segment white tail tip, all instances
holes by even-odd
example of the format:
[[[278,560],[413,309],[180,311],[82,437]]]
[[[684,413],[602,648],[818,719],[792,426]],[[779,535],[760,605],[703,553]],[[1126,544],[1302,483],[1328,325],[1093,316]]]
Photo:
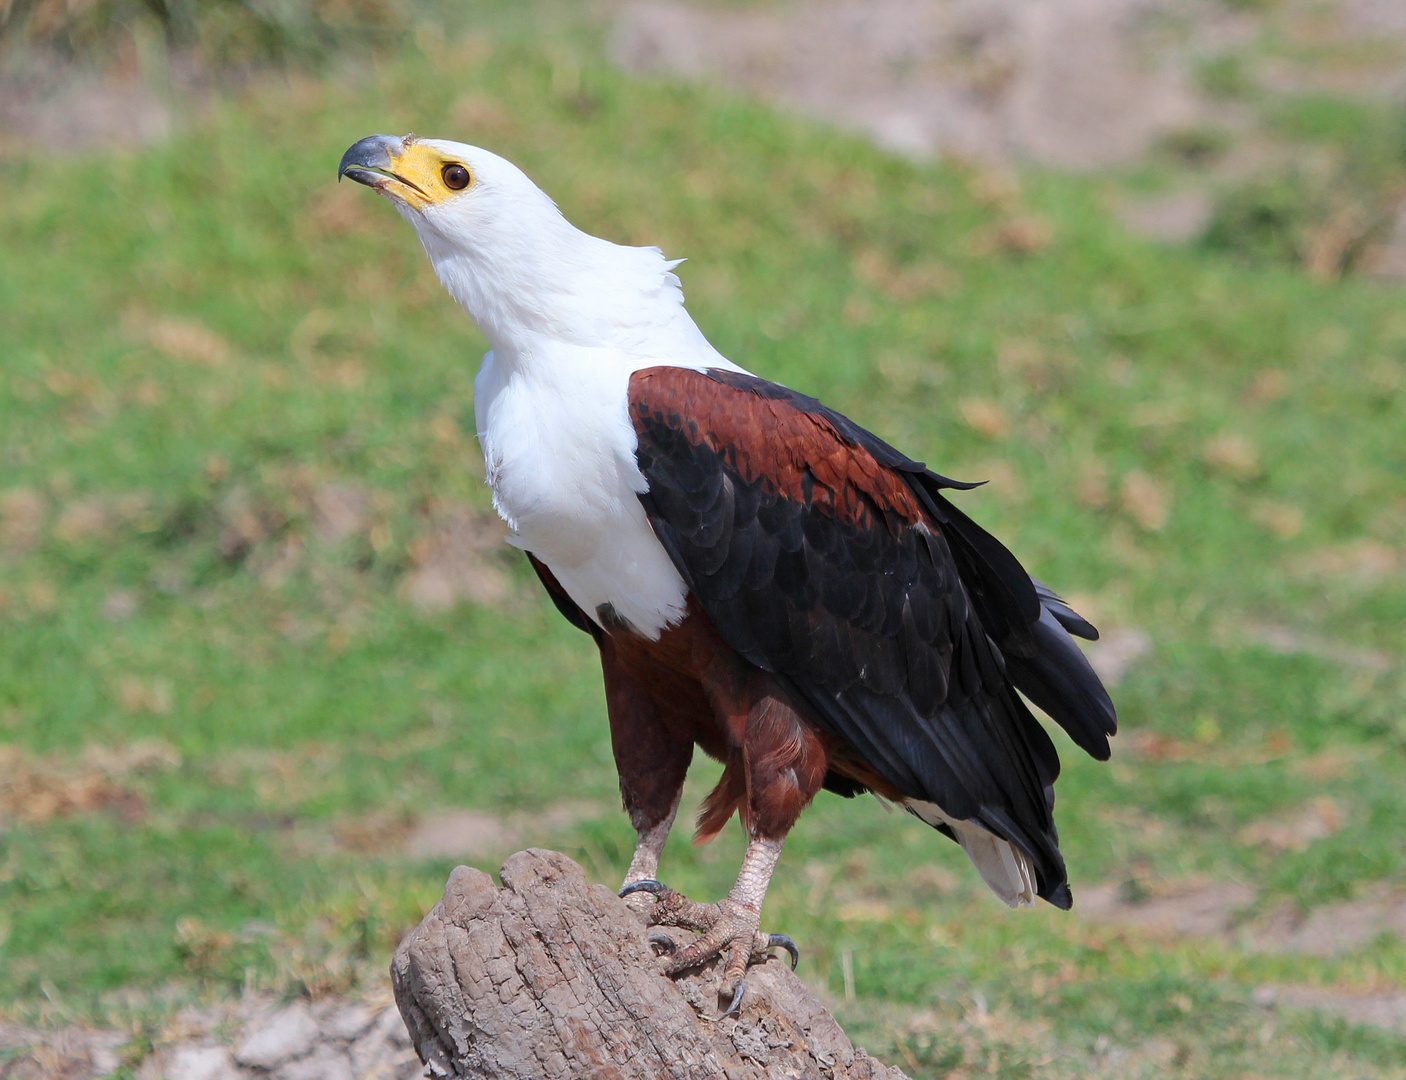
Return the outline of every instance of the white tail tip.
[[[933,803],[920,800],[904,800],[905,808],[930,825],[944,824],[951,828],[961,846],[986,883],[1001,900],[1013,908],[1033,906],[1036,898],[1034,869],[1028,857],[1009,842],[996,836],[980,826],[968,821],[952,818]]]

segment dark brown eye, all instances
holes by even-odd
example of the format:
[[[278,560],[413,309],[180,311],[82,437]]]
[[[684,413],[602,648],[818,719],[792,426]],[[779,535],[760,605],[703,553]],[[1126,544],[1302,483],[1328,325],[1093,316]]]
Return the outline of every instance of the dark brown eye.
[[[441,173],[442,179],[446,186],[452,190],[462,190],[469,185],[471,178],[469,171],[462,164],[452,163],[444,166]]]

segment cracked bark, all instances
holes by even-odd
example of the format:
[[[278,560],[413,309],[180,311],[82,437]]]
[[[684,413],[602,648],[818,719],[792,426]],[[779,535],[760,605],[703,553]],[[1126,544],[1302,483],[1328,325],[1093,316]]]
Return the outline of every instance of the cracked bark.
[[[461,866],[451,874],[444,896],[397,950],[391,970],[397,1004],[430,1076],[531,1080],[765,1080],[908,1080],[898,1069],[886,1067],[852,1045],[833,1018],[779,959],[749,969],[741,1015],[719,1022],[706,1018],[718,1015],[716,962],[670,980],[648,944],[644,922],[605,886],[588,884],[583,869],[560,853],[534,849],[513,855],[501,869],[502,889],[484,872]]]

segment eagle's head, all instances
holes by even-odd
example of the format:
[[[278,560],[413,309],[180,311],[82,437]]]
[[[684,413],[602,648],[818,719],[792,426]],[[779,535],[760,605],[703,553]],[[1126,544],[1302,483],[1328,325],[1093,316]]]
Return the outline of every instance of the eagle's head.
[[[553,201],[510,161],[482,148],[451,141],[375,134],[353,144],[342,157],[338,174],[374,189],[390,201],[415,230],[441,281],[488,335],[495,349],[523,347],[533,335],[588,345],[608,344],[649,355],[703,349],[712,352],[682,308],[682,294],[671,267],[657,248],[619,246],[577,230],[562,215]]]
[[[366,185],[388,198],[428,244],[435,236],[456,246],[483,247],[486,242],[501,245],[552,229],[561,219],[552,201],[520,170],[507,160],[482,148],[445,140],[425,139],[409,134],[404,136],[372,135],[358,141],[342,156],[338,175]]]

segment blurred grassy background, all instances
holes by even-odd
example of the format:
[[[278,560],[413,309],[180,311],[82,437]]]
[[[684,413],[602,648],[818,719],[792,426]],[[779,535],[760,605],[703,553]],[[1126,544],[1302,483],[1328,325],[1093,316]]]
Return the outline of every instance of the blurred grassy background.
[[[150,1033],[180,1003],[256,989],[322,994],[377,986],[397,937],[436,899],[458,848],[489,870],[516,846],[556,845],[613,883],[634,841],[617,799],[594,647],[559,618],[492,522],[473,436],[471,382],[484,341],[438,285],[405,223],[364,190],[332,182],[340,152],[365,133],[410,130],[479,142],[519,162],[585,230],[690,257],[680,272],[696,319],[723,352],[756,372],[815,394],[946,474],[993,481],[961,503],[1107,631],[1129,660],[1114,692],[1124,727],[1111,767],[1087,761],[1063,738],[1059,817],[1077,911],[1011,915],[985,894],[958,849],[907,818],[823,795],[792,836],[765,917],[803,943],[805,980],[830,994],[856,1037],[915,1076],[1406,1076],[1406,1039],[1315,1015],[1266,1012],[1251,996],[1265,982],[1383,994],[1406,980],[1406,946],[1389,932],[1307,952],[1291,944],[1303,918],[1401,896],[1406,754],[1406,460],[1406,314],[1401,286],[1318,272],[1227,204],[1201,246],[1159,247],[1116,224],[1105,179],[901,161],[865,143],[710,90],[628,79],[609,66],[589,25],[528,32],[532,11],[505,4],[461,9],[449,29],[409,8],[290,5],[286,24],[234,0],[202,9],[159,5],[140,17],[175,44],[260,61],[239,92],[212,96],[172,139],[143,149],[76,156],[22,147],[0,159],[0,326],[0,1009],[20,1019],[116,1021]],[[95,59],[127,9],[98,3],[46,30],[41,3],[6,6],[6,34]],[[735,831],[696,851],[682,828],[665,855],[666,879],[701,898],[727,889],[741,848]],[[1139,900],[1238,889],[1207,932],[1155,933],[1134,918]],[[1384,154],[1372,127],[1301,107],[1303,135]],[[1080,894],[1102,896],[1109,918],[1078,914]],[[694,804],[717,771],[700,762]]]

